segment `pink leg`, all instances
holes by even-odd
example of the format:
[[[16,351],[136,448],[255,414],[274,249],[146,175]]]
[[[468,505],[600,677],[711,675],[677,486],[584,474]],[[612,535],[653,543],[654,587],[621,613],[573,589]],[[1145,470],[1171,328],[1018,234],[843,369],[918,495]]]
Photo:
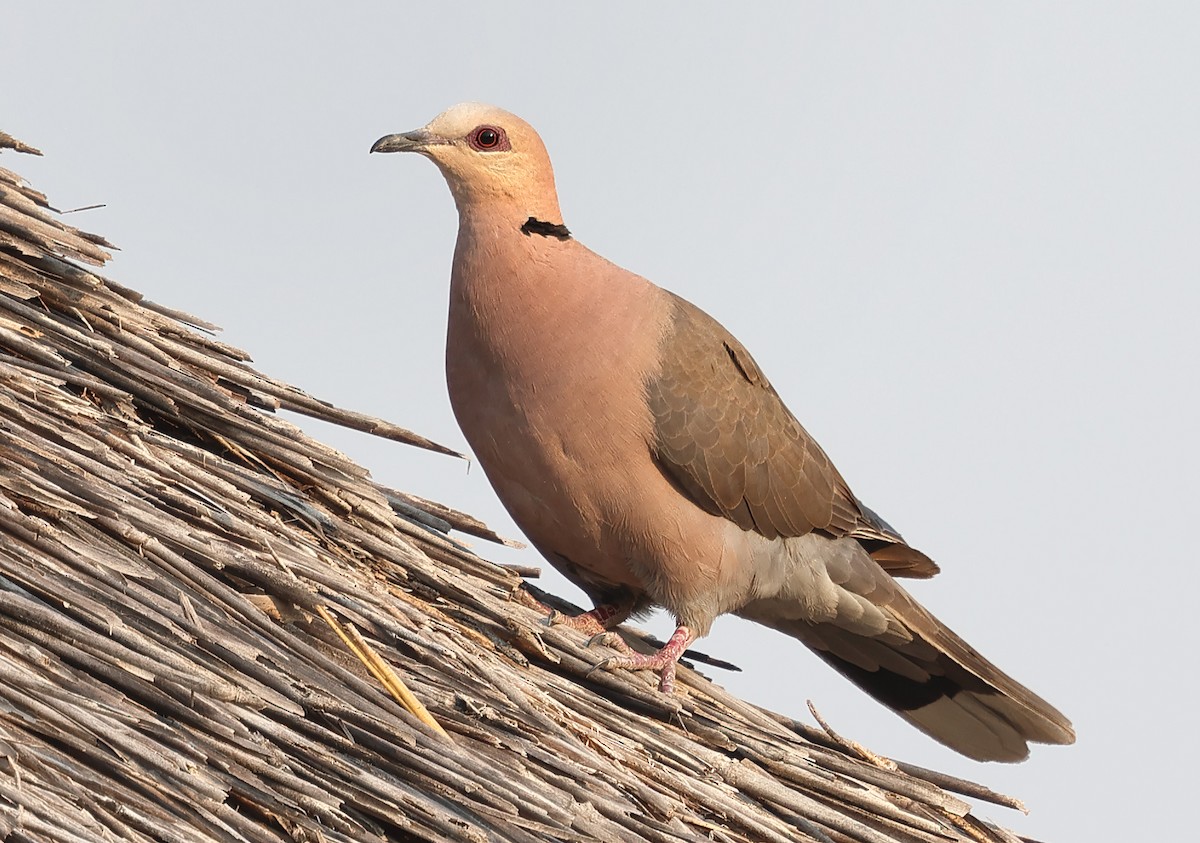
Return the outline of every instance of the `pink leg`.
[[[575,616],[566,615],[552,609],[548,620],[551,625],[565,625],[578,630],[586,634],[597,635],[607,632],[613,627],[619,625],[628,616],[628,612],[624,612],[616,606],[605,604]]]
[[[658,671],[660,679],[659,688],[664,693],[674,693],[677,661],[696,637],[687,626],[680,626],[662,648],[650,655],[633,652],[607,659],[599,663],[596,669],[652,669]]]

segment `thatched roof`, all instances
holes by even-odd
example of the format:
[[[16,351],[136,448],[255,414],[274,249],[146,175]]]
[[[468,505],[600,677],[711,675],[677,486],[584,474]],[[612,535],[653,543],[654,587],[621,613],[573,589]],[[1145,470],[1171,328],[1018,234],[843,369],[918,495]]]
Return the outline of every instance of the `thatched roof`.
[[[723,840],[922,841],[1015,839],[980,819],[952,791],[1011,805],[982,788],[915,768],[890,766],[821,731],[747,704],[690,670],[680,670],[681,697],[663,697],[645,675],[588,671],[602,656],[573,631],[545,626],[515,571],[487,563],[452,535],[494,536],[466,515],[376,485],[365,470],[276,415],[281,408],[421,447],[447,450],[389,423],[330,406],[250,368],[246,354],[213,338],[213,326],[150,301],[91,270],[108,260],[109,243],[64,224],[39,193],[0,168],[0,839],[45,841],[510,840]],[[445,736],[395,701],[367,668],[375,653],[427,708]],[[33,151],[0,134],[0,146]]]

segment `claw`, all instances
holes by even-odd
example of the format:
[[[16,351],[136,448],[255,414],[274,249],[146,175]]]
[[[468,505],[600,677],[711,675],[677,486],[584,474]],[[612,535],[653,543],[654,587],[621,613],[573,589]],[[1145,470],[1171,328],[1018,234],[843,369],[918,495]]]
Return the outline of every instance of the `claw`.
[[[605,645],[626,654],[634,654],[635,652],[629,645],[622,636],[617,633],[610,631],[605,631],[592,636],[588,641],[586,646],[589,648],[599,644]]]

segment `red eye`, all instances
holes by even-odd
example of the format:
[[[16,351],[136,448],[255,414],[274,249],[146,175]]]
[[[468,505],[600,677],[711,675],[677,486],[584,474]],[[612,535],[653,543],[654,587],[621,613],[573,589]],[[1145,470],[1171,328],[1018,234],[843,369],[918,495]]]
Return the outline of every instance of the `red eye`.
[[[502,129],[490,126],[480,126],[470,135],[470,142],[472,146],[481,151],[508,149],[507,140]]]

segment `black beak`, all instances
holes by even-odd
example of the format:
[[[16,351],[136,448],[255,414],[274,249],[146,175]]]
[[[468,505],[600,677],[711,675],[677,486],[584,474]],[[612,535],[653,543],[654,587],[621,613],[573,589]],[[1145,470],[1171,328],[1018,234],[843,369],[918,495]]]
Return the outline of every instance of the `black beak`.
[[[372,146],[369,152],[421,152],[430,145],[442,142],[423,129],[420,129],[400,134],[392,134],[379,138]]]

